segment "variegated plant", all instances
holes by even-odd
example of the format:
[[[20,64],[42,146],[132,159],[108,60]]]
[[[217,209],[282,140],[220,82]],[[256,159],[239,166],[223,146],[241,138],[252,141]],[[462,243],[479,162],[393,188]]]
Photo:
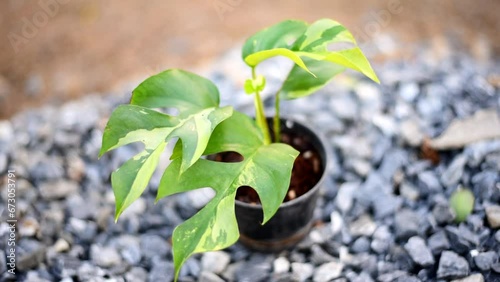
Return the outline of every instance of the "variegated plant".
[[[169,141],[177,140],[171,157],[172,161],[165,171],[158,188],[157,201],[166,196],[204,187],[211,187],[216,193],[213,199],[201,210],[173,231],[173,253],[177,279],[181,266],[192,254],[226,248],[238,240],[239,234],[234,209],[236,190],[241,186],[250,186],[256,190],[261,200],[264,213],[263,223],[267,222],[276,212],[287,193],[293,164],[298,152],[290,146],[279,142],[279,99],[293,99],[309,95],[326,85],[333,77],[348,68],[358,71],[377,82],[377,77],[349,31],[335,20],[323,19],[310,25],[303,21],[287,20],[258,32],[247,40],[243,48],[243,59],[252,71],[252,77],[245,82],[246,93],[254,95],[256,110],[255,120],[229,107],[219,107],[219,91],[212,82],[194,74],[176,69],[168,70],[147,79],[133,91],[130,105],[122,105],[114,110],[105,129],[100,155],[121,146],[135,142],[143,142],[144,150],[126,162],[112,174],[111,180],[116,202],[115,219],[143,193]],[[296,63],[275,97],[276,111],[274,126],[276,139],[272,142],[266,121],[260,93],[265,87],[265,79],[255,73],[260,62],[275,56],[284,56]],[[243,161],[235,163],[224,163],[207,160],[203,156],[232,150],[242,155]],[[329,51],[330,44],[340,42],[352,44],[349,48],[339,51]],[[179,115],[167,115],[156,109],[173,108],[178,110]]]

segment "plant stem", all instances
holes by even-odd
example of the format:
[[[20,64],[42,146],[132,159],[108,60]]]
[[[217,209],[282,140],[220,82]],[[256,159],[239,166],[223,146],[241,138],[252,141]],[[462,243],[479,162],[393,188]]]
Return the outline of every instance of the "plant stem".
[[[255,93],[254,101],[256,113],[256,120],[257,124],[260,128],[263,134],[264,140],[264,144],[269,145],[271,142],[270,134],[269,129],[264,112],[264,108],[263,103],[258,90],[256,90]],[[256,77],[255,67],[252,67],[252,77],[255,81]]]
[[[273,123],[274,129],[273,127],[274,135],[274,142],[278,143],[281,142],[281,135],[280,116],[280,97],[281,87],[280,90],[278,90],[275,96],[275,114],[273,119]]]

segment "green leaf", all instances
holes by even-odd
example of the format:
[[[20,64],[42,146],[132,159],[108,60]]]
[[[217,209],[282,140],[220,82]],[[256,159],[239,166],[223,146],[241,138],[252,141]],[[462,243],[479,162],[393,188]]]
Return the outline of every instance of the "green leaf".
[[[286,20],[262,30],[247,39],[242,50],[242,56],[246,63],[246,58],[251,55],[262,51],[280,48],[290,49],[290,47],[295,41],[299,37],[304,33],[307,28],[307,23],[303,21],[291,20]]]
[[[337,22],[329,19],[321,19],[309,25],[302,22],[286,21],[259,32],[247,40],[244,46],[243,55],[244,61],[253,68],[266,59],[277,56],[284,56],[296,63],[290,74],[292,78],[287,79],[289,86],[293,85],[289,82],[301,79],[308,79],[300,88],[289,95],[283,94],[285,98],[301,97],[312,93],[322,87],[335,75],[339,73],[340,68],[330,64],[315,63],[307,58],[319,61],[326,61],[358,71],[379,84],[379,80],[368,61],[356,43],[354,37],[344,26]],[[328,51],[328,44],[344,42],[354,44],[354,48],[338,51]],[[296,66],[301,68],[313,76],[319,78],[317,82],[313,82],[304,75]],[[288,93],[291,88],[287,87],[288,91],[281,92]]]
[[[292,50],[299,51],[305,51],[309,52],[316,51],[327,51],[327,44],[332,43],[342,42],[346,42],[356,44],[356,42],[353,36],[344,26],[337,22],[333,20],[329,19],[320,19],[309,26],[305,32],[296,42],[292,48]]]
[[[452,195],[450,199],[450,204],[451,208],[455,211],[456,216],[455,221],[457,222],[461,222],[465,221],[468,215],[472,212],[474,204],[474,196],[471,191],[467,189],[463,189],[459,188],[459,189],[455,191]]]
[[[204,109],[197,113],[185,116],[174,117],[163,114],[147,108],[133,105],[121,105],[113,112],[104,131],[103,140],[100,155],[121,146],[135,142],[141,142],[146,146],[143,151],[125,163],[112,174],[112,184],[115,195],[116,207],[115,219],[117,219],[124,210],[143,193],[158,163],[159,158],[169,140],[175,137],[179,137],[182,144],[181,174],[199,159],[207,146],[211,133],[219,123],[231,116],[233,108],[229,107]]]
[[[217,88],[211,81],[207,79],[192,73],[177,69],[170,69],[148,78],[143,82],[133,91],[133,95],[130,103],[136,105],[151,108],[177,108],[180,112],[188,110],[197,110],[219,106],[219,92]]]
[[[294,66],[282,86],[280,94],[284,99],[293,99],[303,97],[311,94],[322,88],[338,74],[344,71],[344,67],[328,62],[315,60],[308,58],[304,58],[304,61],[308,66],[311,72],[317,74],[317,77],[313,77],[307,72],[297,66]]]
[[[261,134],[253,121],[242,113],[234,112],[232,116],[220,124],[213,133],[205,153],[210,154],[227,151],[235,151],[241,154],[244,158],[243,162],[231,163],[217,162],[201,159],[182,174],[179,174],[180,165],[179,158],[174,159],[170,166],[166,170],[160,182],[157,199],[177,193],[205,187],[210,187],[216,191],[216,196],[202,209],[198,213],[175,229],[173,235],[173,245],[174,261],[177,276],[182,265],[192,254],[223,249],[235,243],[239,235],[234,209],[236,192],[240,186],[250,186],[256,190],[261,200],[264,213],[263,223],[267,222],[276,212],[286,195],[289,185],[293,163],[298,154],[296,150],[287,145],[278,143],[264,145]]]
[[[360,72],[365,75],[371,79],[375,82],[380,83],[380,82],[366,57],[364,55],[359,47],[356,47],[351,49],[343,50],[336,52],[330,52],[324,59],[324,60],[335,63]]]
[[[260,75],[255,79],[250,78],[245,81],[244,88],[246,94],[254,94],[256,91],[261,92],[265,88],[266,82],[264,76]]]

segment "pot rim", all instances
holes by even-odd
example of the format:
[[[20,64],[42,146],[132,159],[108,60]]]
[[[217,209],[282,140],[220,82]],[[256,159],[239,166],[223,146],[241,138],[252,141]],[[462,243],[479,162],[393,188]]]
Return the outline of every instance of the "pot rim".
[[[321,185],[325,180],[330,169],[331,160],[330,162],[332,152],[330,148],[325,145],[327,145],[326,138],[322,134],[318,133],[317,128],[312,125],[307,125],[303,122],[294,117],[285,116],[280,118],[284,122],[286,126],[291,128],[296,123],[310,131],[317,138],[321,144],[324,150],[325,155],[324,164],[324,169],[321,177],[314,187],[308,191],[304,194],[290,201],[281,203],[278,209],[288,207],[293,205],[301,201],[304,201],[313,196],[316,191],[320,189]],[[235,204],[246,208],[255,209],[262,209],[262,204],[251,204],[235,199]],[[287,123],[291,122],[294,124],[288,125]]]

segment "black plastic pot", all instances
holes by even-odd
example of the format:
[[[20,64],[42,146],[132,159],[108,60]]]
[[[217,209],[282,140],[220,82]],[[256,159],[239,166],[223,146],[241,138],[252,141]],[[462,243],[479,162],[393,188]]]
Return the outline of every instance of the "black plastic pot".
[[[263,218],[263,211],[261,205],[250,204],[237,200],[235,208],[240,234],[240,241],[249,248],[266,252],[274,252],[286,249],[295,245],[305,237],[309,232],[312,226],[313,216],[320,189],[324,184],[328,169],[328,158],[329,152],[323,138],[311,129],[296,121],[290,119],[282,120],[282,124],[281,129],[283,133],[290,132],[294,132],[303,135],[307,135],[313,146],[319,154],[321,159],[323,172],[319,182],[310,190],[306,193],[290,201],[283,203],[275,214],[265,225],[261,225]]]

